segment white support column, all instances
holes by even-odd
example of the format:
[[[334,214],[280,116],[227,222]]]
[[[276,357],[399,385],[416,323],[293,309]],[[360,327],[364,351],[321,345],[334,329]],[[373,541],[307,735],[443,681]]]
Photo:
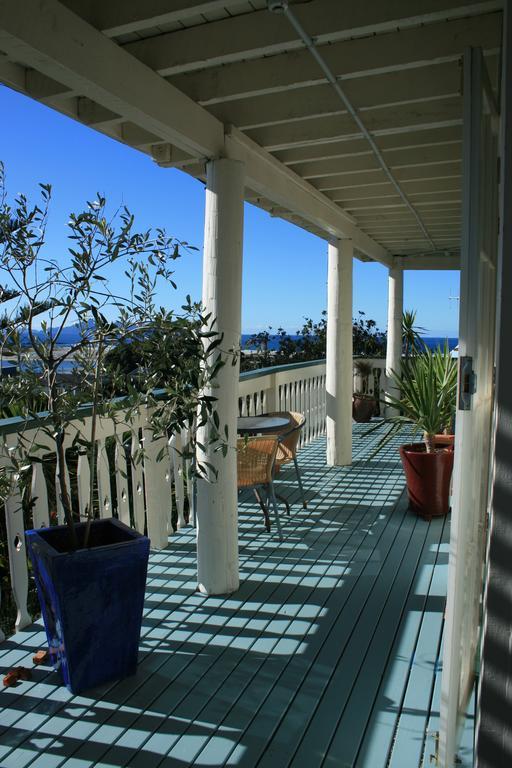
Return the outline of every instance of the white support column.
[[[327,321],[326,378],[326,421],[327,443],[327,464],[331,466],[350,465],[352,460],[352,415],[353,369],[352,310],[352,284],[353,242],[349,238],[328,244],[328,298]]]
[[[216,328],[223,336],[222,347],[225,363],[217,377],[217,386],[207,393],[217,398],[216,409],[219,417],[221,434],[227,424],[229,437],[229,448],[226,456],[210,447],[198,457],[200,461],[206,460],[217,469],[217,477],[209,483],[203,480],[198,482],[197,507],[197,535],[198,581],[200,591],[206,594],[222,594],[234,592],[239,586],[238,549],[236,431],[239,371],[239,363],[233,364],[231,349],[238,349],[240,343],[244,182],[244,167],[242,163],[227,158],[208,162],[207,169],[203,277],[203,303],[206,313],[216,320]],[[204,432],[198,439],[204,443]]]
[[[390,377],[392,369],[397,372],[400,370],[402,351],[402,327],[403,305],[403,269],[399,267],[389,269],[388,286],[388,314],[387,337],[386,360],[386,393],[397,397],[398,391],[390,385]],[[395,411],[387,406],[386,411],[387,415],[391,415]]]

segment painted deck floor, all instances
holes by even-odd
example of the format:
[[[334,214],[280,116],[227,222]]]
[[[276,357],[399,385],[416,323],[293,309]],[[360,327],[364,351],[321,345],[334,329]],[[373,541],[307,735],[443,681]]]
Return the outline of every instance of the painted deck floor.
[[[364,460],[371,437],[362,438],[363,425],[354,426],[354,465],[350,468],[326,468],[324,438],[301,450],[300,461],[310,508],[303,510],[294,487],[292,470],[283,471],[279,489],[292,501],[291,515],[284,520],[284,542],[264,531],[259,510],[250,496],[240,504],[241,588],[231,597],[207,598],[195,592],[195,548],[192,528],[178,533],[166,551],[151,554],[139,668],[135,677],[79,697],[69,693],[50,669],[34,668],[32,680],[0,692],[0,767],[5,768],[88,768],[92,766],[143,768],[187,766],[237,766],[251,768],[315,768],[319,767],[412,768],[430,764],[438,728],[440,665],[448,554],[448,522],[440,519],[429,524],[408,513],[396,447],[388,446],[375,460]],[[31,667],[32,652],[46,644],[38,623],[0,646],[2,670],[19,664]],[[464,765],[472,765],[470,733],[467,748],[460,753]]]

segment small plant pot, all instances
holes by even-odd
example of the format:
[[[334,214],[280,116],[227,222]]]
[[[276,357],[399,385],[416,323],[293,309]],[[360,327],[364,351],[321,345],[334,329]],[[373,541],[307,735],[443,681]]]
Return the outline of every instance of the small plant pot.
[[[436,434],[434,437],[434,442],[436,447],[444,447],[451,448],[453,451],[454,445],[455,434],[446,434]]]
[[[450,483],[453,467],[454,453],[452,449],[448,447],[439,449],[431,453],[427,453],[423,443],[400,446],[400,454],[406,479],[410,508],[420,516],[426,520],[447,515],[449,511],[449,497]]]
[[[365,397],[357,395],[353,395],[352,408],[352,415],[355,422],[362,423],[369,422],[374,414],[376,409],[376,399],[369,397]]]
[[[120,679],[134,673],[137,665],[150,540],[114,518],[92,521],[89,547],[67,552],[68,534],[66,525],[26,531],[27,548],[31,560],[48,642],[50,660],[56,670],[60,671],[65,685],[75,694],[110,681]],[[76,525],[78,541],[83,541],[86,523]]]

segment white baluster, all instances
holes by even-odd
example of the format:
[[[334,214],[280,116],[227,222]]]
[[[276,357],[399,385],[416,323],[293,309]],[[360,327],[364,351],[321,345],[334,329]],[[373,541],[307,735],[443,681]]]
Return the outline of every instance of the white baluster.
[[[302,429],[300,439],[302,446],[310,441],[311,420],[312,415],[311,404],[311,390],[312,378],[309,378],[304,381],[303,402],[303,412],[306,416],[306,429]]]
[[[325,373],[322,377],[321,394],[322,392],[322,434],[326,434],[326,378]]]
[[[77,469],[77,480],[78,494],[80,514],[81,518],[85,518],[88,508],[90,500],[90,495],[91,473],[88,455],[81,453],[78,458]]]
[[[125,451],[122,438],[122,435],[116,435],[115,458],[115,471],[117,498],[117,505],[118,519],[130,527],[130,518],[129,499],[127,477],[127,467]]]
[[[308,435],[310,415],[309,388],[310,380],[309,378],[302,381],[301,407],[301,411],[306,417],[306,430],[301,430],[300,437],[300,445],[304,445],[308,440]]]
[[[143,465],[141,461],[135,461],[136,452],[140,449],[139,427],[135,426],[132,431],[131,438],[131,459],[130,463],[132,486],[133,513],[134,517],[135,527],[138,532],[144,533],[145,527],[144,485]]]
[[[31,499],[33,503],[32,509],[33,527],[35,529],[49,526],[50,520],[47,485],[44,476],[43,467],[42,463],[36,462],[32,462],[32,468],[31,491]]]
[[[312,411],[310,433],[310,440],[314,439],[318,436],[319,430],[319,377],[315,376],[312,383],[312,404],[311,409]]]
[[[59,474],[59,460],[57,455],[57,462],[55,478],[56,498],[57,514],[58,524],[65,524],[65,514],[60,491]],[[66,456],[69,440],[64,440],[64,452],[65,460],[64,473],[65,481],[71,501],[71,488],[69,472],[67,462],[67,456]]]
[[[12,590],[17,608],[17,616],[15,624],[16,631],[21,630],[33,621],[28,611],[27,603],[28,589],[28,572],[23,513],[21,495],[19,489],[15,487],[12,494],[5,503],[6,526],[10,573]]]
[[[184,468],[184,461],[180,454],[183,446],[181,433],[175,433],[169,442],[169,451],[171,464],[173,469],[174,485],[177,513],[177,526],[179,530],[186,525],[184,514],[184,480],[183,476]]]
[[[97,479],[99,506],[99,514],[100,518],[107,518],[112,516],[112,502],[110,478],[110,469],[105,441],[101,440],[98,444],[97,455]]]
[[[189,521],[194,527],[196,523],[195,516],[195,504],[196,500],[195,496],[196,492],[195,488],[196,484],[196,479],[192,475],[192,463],[191,459],[182,460],[183,473],[183,477],[186,478],[186,492],[189,508]],[[182,443],[188,452],[190,449],[190,439],[191,429],[182,430]],[[193,428],[195,430],[195,424]]]
[[[169,466],[167,460],[167,444],[164,438],[153,440],[153,432],[149,429],[143,430],[145,448],[144,465],[144,472],[146,487],[147,529],[152,549],[164,549],[168,544],[168,523],[169,509],[171,505],[171,490]],[[163,452],[164,458],[159,459]]]

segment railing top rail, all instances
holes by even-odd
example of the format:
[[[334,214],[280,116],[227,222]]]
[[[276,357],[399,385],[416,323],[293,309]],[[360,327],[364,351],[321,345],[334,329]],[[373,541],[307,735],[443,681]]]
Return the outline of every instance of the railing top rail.
[[[36,414],[35,416],[28,418],[22,416],[0,419],[0,436],[16,433],[22,431],[39,428],[50,421],[50,416],[49,412],[45,411]],[[78,421],[92,415],[92,404],[85,403],[77,409],[79,413]],[[129,396],[121,396],[112,400],[113,404],[119,405],[119,409],[121,412],[123,402],[129,403]],[[163,399],[167,393],[165,389],[153,390],[152,396],[156,399]],[[99,416],[101,419],[102,415],[100,412]]]
[[[16,433],[21,431],[39,428],[49,421],[49,414],[46,412],[41,412],[28,419],[22,416],[17,416],[0,420],[0,436],[3,436]],[[283,372],[294,370],[304,369],[321,365],[325,365],[325,358],[316,360],[292,363],[276,366],[271,366],[251,371],[247,371],[240,374],[240,381],[243,382]],[[92,414],[92,405],[86,403],[79,407],[79,419],[84,419]],[[153,392],[153,396],[157,399],[164,398],[166,393],[164,389],[160,389]],[[119,397],[112,402],[118,404],[121,411],[123,401],[129,402],[129,397]],[[381,358],[365,358],[369,360],[377,360]]]
[[[277,366],[270,366],[265,368],[257,369],[253,371],[247,371],[240,374],[240,381],[244,381],[277,373],[291,370],[311,367],[325,364],[325,358],[317,360],[286,364]]]

